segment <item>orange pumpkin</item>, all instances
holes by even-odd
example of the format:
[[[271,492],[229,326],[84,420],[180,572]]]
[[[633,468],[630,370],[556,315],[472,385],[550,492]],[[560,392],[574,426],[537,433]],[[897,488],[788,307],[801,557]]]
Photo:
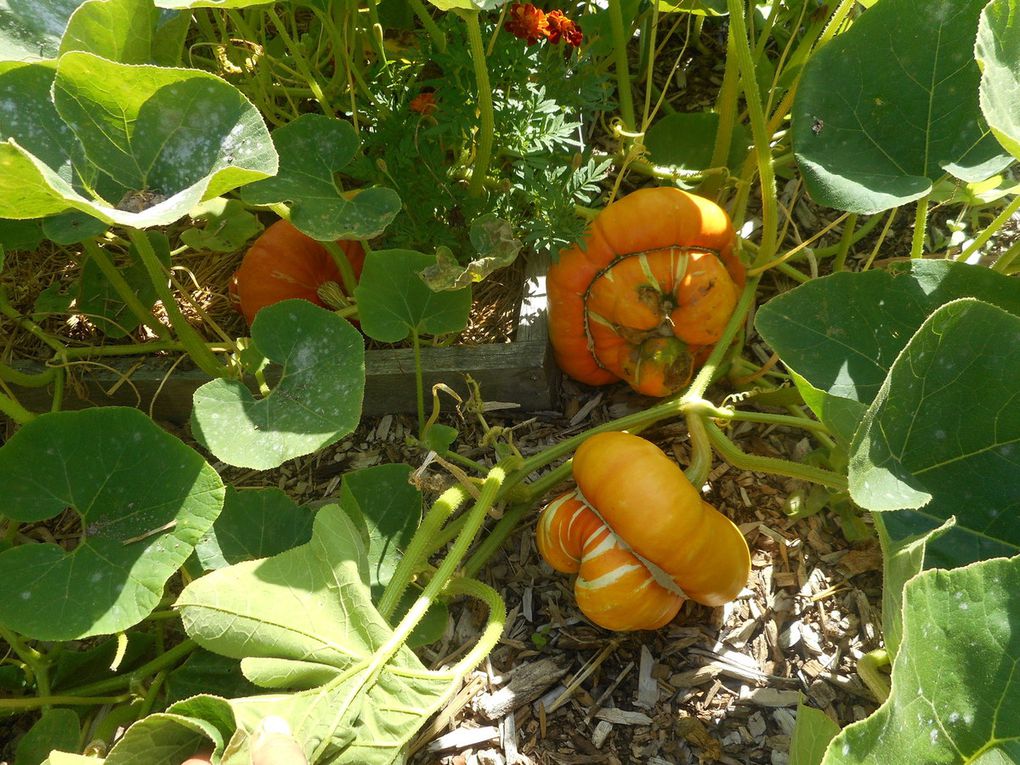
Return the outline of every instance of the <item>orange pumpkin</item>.
[[[229,285],[230,297],[235,306],[244,315],[250,327],[258,310],[286,299],[302,298],[321,306],[326,306],[318,292],[320,286],[332,282],[343,291],[342,277],[334,259],[322,243],[304,234],[286,220],[280,220],[268,227],[249,248]],[[351,265],[356,277],[360,277],[365,255],[360,241],[338,241]]]
[[[607,629],[622,631],[661,628],[674,618],[685,597],[708,606],[718,606],[735,598],[746,584],[750,569],[750,551],[739,529],[728,518],[704,501],[676,463],[651,442],[628,433],[601,433],[586,440],[576,452],[572,467],[577,488],[558,497],[543,509],[537,528],[537,546],[544,559],[557,571],[578,575],[573,588],[579,608],[590,620]]]
[[[605,207],[588,227],[583,244],[564,250],[548,273],[549,331],[558,364],[568,375],[586,384],[601,385],[625,379],[638,392],[654,396],[669,396],[683,388],[708,355],[732,314],[745,280],[745,270],[734,252],[736,235],[726,212],[713,202],[675,188],[659,187],[638,190]]]

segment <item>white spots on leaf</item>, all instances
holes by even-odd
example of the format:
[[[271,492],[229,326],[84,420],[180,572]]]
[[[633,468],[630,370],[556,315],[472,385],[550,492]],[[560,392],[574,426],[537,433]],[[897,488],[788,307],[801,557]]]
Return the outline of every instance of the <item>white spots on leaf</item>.
[[[935,438],[939,440],[944,440],[946,437],[946,433],[943,429],[939,429],[935,431]]]
[[[936,744],[939,737],[939,731],[934,728],[930,730],[929,738],[932,745]]]
[[[22,600],[27,600],[31,599],[32,595],[33,594],[29,591],[24,591],[20,593],[20,596]]]

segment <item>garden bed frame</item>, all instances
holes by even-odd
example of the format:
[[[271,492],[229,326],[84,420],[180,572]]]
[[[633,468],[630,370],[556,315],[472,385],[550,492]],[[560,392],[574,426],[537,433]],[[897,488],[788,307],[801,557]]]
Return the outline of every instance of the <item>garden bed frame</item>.
[[[551,354],[547,335],[545,275],[532,275],[526,279],[512,342],[421,349],[427,410],[429,392],[435,383],[445,383],[465,398],[469,395],[465,377],[470,376],[479,384],[484,401],[517,405],[523,411],[553,410],[557,407],[560,375]],[[68,385],[62,407],[68,410],[97,406],[120,405],[141,408],[157,419],[181,424],[190,418],[193,392],[210,378],[198,369],[171,370],[170,362],[150,359],[121,360],[105,358],[102,367],[92,367],[80,377],[78,385]],[[415,366],[413,349],[366,350],[366,383],[363,414],[369,416],[416,412]],[[20,402],[32,411],[46,411],[50,404],[53,388],[30,389],[12,386]],[[44,369],[38,362],[14,362],[13,366],[20,371],[34,374]],[[273,367],[268,370],[267,381],[274,384]],[[248,379],[249,386],[256,391],[254,380]]]

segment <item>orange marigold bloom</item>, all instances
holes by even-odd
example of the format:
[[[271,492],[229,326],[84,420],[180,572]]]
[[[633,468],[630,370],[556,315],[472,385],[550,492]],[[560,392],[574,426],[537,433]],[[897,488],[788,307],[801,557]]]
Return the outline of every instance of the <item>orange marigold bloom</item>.
[[[562,39],[569,46],[577,47],[581,44],[583,36],[580,27],[573,21],[568,18],[559,10],[554,10],[545,15],[548,29],[547,37],[551,43],[556,44]]]
[[[548,33],[547,15],[531,3],[515,3],[509,8],[508,19],[504,25],[504,29],[508,32],[519,38],[526,40],[528,45],[534,45],[540,40],[546,38]]]
[[[425,116],[431,115],[438,107],[434,92],[422,92],[413,98],[409,105],[411,110]]]

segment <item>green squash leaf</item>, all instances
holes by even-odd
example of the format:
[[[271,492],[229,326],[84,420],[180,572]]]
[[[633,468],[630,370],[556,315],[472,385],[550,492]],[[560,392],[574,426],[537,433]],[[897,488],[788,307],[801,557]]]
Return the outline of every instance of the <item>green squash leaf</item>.
[[[389,662],[377,664],[374,658],[393,633],[370,602],[369,565],[362,535],[346,513],[336,505],[326,505],[317,512],[311,542],[263,561],[249,561],[216,571],[189,584],[176,603],[188,634],[204,648],[242,660],[242,668],[249,677],[286,679],[300,687],[308,680],[330,678],[330,683],[295,694],[262,696],[231,701],[239,727],[232,740],[239,762],[244,762],[250,737],[262,718],[272,713],[288,721],[311,762],[330,751],[329,762],[368,765],[398,762],[401,748],[427,717],[440,707],[452,689],[452,674],[427,672],[410,650],[401,647]]]
[[[916,0],[880,0],[846,31],[818,50],[805,66],[792,111],[794,151],[809,192],[818,204],[858,213],[875,213],[921,198],[931,191],[933,182],[947,173],[964,181],[980,181],[1003,169],[1011,160],[991,134],[978,106],[979,72],[973,51],[979,15],[987,0],[929,0],[920,14]]]
[[[109,60],[127,64],[152,64],[164,66],[175,66],[180,64],[185,39],[190,23],[188,14],[162,13],[148,0],[86,0],[71,16],[60,42],[59,52],[82,51],[91,53]]]
[[[956,525],[927,547],[928,556],[941,565],[959,565],[991,557],[1020,553],[1020,452],[1020,407],[1016,406],[1020,373],[1020,317],[970,297],[943,305],[928,318],[899,355],[864,418],[850,449],[849,486],[853,500],[872,511],[910,510],[897,520],[909,522],[914,534],[924,533],[955,515]]]
[[[796,724],[790,742],[789,765],[820,765],[828,744],[840,731],[840,726],[821,710],[800,703],[797,708]]]
[[[197,648],[186,661],[166,676],[166,687],[168,700],[171,704],[203,694],[211,694],[225,698],[232,698],[258,693],[258,688],[243,676],[238,660]]]
[[[1020,4],[1015,0],[992,0],[983,10],[980,18],[975,53],[978,64],[982,70],[979,93],[981,110],[993,133],[1004,148],[1020,160],[1020,110],[1016,107],[1020,100],[1020,46],[1017,41],[1020,30]]]
[[[193,395],[192,431],[196,438],[219,459],[232,465],[263,470],[273,468],[292,458],[314,452],[352,432],[360,420],[365,378],[363,336],[347,321],[305,300],[285,300],[259,310],[251,329],[252,342],[264,356],[282,367],[279,380],[268,396],[257,400],[241,381],[218,378],[203,385]]]
[[[307,542],[310,538],[314,513],[309,509],[300,507],[281,490],[271,487],[256,489],[237,489],[228,486],[222,511],[210,531],[196,546],[195,552],[204,570],[208,571],[222,568],[235,563],[269,557]]]
[[[273,132],[272,137],[280,157],[279,171],[275,176],[247,186],[241,193],[242,199],[253,206],[285,202],[291,206],[291,223],[301,231],[320,241],[372,238],[382,233],[401,208],[400,198],[393,190],[385,188],[370,188],[345,194],[337,184],[336,174],[352,161],[360,145],[353,126],[349,122],[320,115],[305,114]]]
[[[666,114],[650,126],[644,137],[644,142],[648,152],[648,158],[654,165],[669,167],[685,173],[708,169],[711,164],[719,123],[719,114],[712,112],[682,113]],[[732,170],[737,170],[747,154],[750,138],[747,129],[740,123],[733,127],[727,166]]]
[[[18,742],[15,751],[13,765],[38,765],[46,759],[53,750],[77,750],[80,731],[78,715],[72,710],[65,708],[54,708],[44,712],[40,718]]]
[[[255,215],[248,211],[244,204],[238,200],[216,197],[200,204],[188,213],[194,223],[199,224],[182,232],[180,237],[183,242],[193,249],[201,251],[231,253],[238,251],[250,240],[260,233],[264,228]]]
[[[374,600],[378,599],[390,579],[421,519],[422,498],[420,492],[408,482],[413,468],[403,464],[384,464],[349,473],[344,476],[340,494],[340,506],[347,513],[358,528],[362,529],[365,540],[369,575],[368,581]]]
[[[68,640],[123,631],[143,619],[159,604],[165,582],[177,571],[220,512],[225,491],[217,474],[199,455],[134,408],[108,407],[44,414],[22,427],[0,450],[0,474],[5,477],[5,491],[0,500],[0,513],[18,522],[34,522],[54,518],[69,508],[81,521],[81,535],[72,551],[51,543],[26,543],[0,553],[0,580],[3,584],[0,619],[6,626],[27,637],[45,640]]]
[[[1015,670],[1020,652],[1020,558],[991,560],[951,571],[938,570],[923,572],[907,584],[904,592],[904,637],[892,668],[892,695],[873,715],[844,729],[830,744],[823,765],[884,765],[888,763],[935,763],[954,765],[1015,762],[1020,754],[1020,689]]]
[[[0,0],[0,61],[28,62],[55,57],[61,36],[70,17],[83,0]]]
[[[882,385],[892,364],[916,330],[939,306],[962,297],[976,297],[1020,316],[1020,283],[979,266],[927,260],[912,262],[904,268],[858,273],[839,273],[812,281],[774,298],[756,314],[756,328],[790,368],[796,371],[798,386],[814,412],[848,444],[856,425]]]
[[[24,65],[0,62],[0,216],[19,219],[52,216],[73,207],[103,221],[139,228],[175,222],[202,200],[275,173],[278,159],[259,112],[236,89],[214,75],[196,70],[119,64],[85,52],[69,52],[60,57],[55,75],[52,62]]]
[[[462,331],[466,327],[471,306],[471,293],[469,288],[437,293],[430,289],[418,274],[434,262],[432,256],[409,250],[380,250],[367,254],[359,284],[355,291],[362,328],[371,338],[384,342],[399,342],[414,334],[428,334],[437,335]]]
[[[955,526],[955,518],[931,531],[908,537],[892,538],[886,527],[886,521],[889,517],[889,513],[873,513],[872,517],[882,548],[883,558],[882,625],[884,647],[892,658],[896,656],[902,636],[903,602],[903,590],[906,583],[916,575],[930,566],[926,565],[927,546]]]

